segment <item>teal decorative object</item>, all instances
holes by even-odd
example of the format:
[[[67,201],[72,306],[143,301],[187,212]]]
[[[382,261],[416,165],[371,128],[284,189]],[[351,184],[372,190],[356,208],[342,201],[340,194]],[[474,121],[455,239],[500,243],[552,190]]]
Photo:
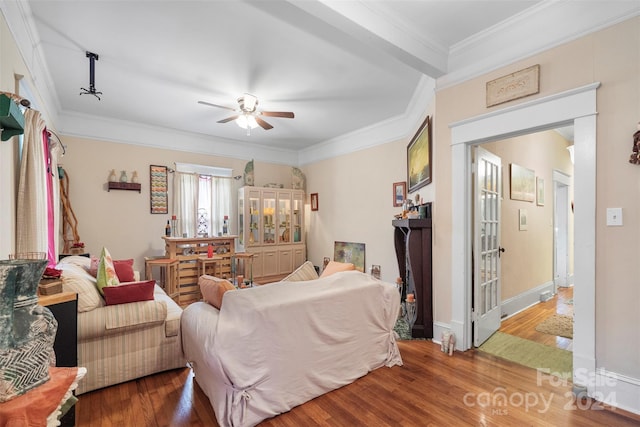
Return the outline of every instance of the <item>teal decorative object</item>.
[[[244,185],[247,186],[254,186],[255,184],[254,171],[254,161],[253,159],[245,165],[244,176]]]
[[[47,260],[36,260],[17,259],[13,260],[0,260],[0,402],[5,402],[25,393],[49,380],[49,366],[53,356],[53,345],[57,329],[57,322],[51,312],[46,307],[38,306],[37,287],[48,262]]]
[[[16,135],[24,134],[24,117],[17,104],[9,97],[1,93],[0,98],[0,127],[2,130],[0,140],[5,141]]]

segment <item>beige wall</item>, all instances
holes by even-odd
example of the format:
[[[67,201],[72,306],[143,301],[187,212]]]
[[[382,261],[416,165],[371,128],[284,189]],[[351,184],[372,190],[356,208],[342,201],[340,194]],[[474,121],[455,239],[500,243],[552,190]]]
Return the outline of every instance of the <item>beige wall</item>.
[[[149,185],[149,165],[164,165],[173,169],[175,162],[191,163],[229,168],[233,169],[233,175],[242,175],[247,161],[243,160],[108,142],[68,137],[62,137],[67,154],[60,160],[69,177],[70,202],[78,221],[79,235],[90,253],[98,255],[103,246],[107,247],[115,259],[134,258],[136,269],[143,270],[145,256],[164,254],[163,235],[166,222],[172,213],[173,175],[169,173],[169,215],[150,214]],[[255,162],[255,172],[256,186],[268,183],[280,183],[290,188],[291,183],[291,167]],[[106,183],[111,169],[115,169],[118,178],[121,170],[126,170],[129,178],[134,170],[138,173],[143,192],[115,190],[107,191]],[[241,179],[232,183],[234,212],[230,212],[232,232],[237,232],[236,212],[237,200],[237,189],[243,184]]]
[[[434,202],[434,314],[436,323],[447,324],[451,319],[451,212],[451,174],[450,123],[595,82],[603,83],[598,92],[597,147],[596,288],[596,365],[640,380],[640,337],[636,331],[640,320],[640,288],[637,283],[637,255],[640,251],[640,204],[639,167],[626,162],[631,150],[631,137],[640,118],[640,18],[636,17],[615,26],[539,54],[469,81],[437,91],[433,111],[425,112],[433,115],[434,163],[433,168],[434,182],[423,190],[425,200]],[[211,164],[230,167],[239,172],[243,169],[245,161],[63,137],[68,149],[62,163],[71,176],[71,199],[80,223],[80,235],[94,254],[103,245],[110,247],[115,257],[133,256],[139,269],[141,256],[162,253],[161,235],[167,216],[149,214],[147,170],[150,163],[170,165],[175,161]],[[331,256],[334,240],[365,242],[367,246],[367,270],[372,263],[381,264],[383,279],[393,280],[397,274],[390,221],[398,209],[391,206],[392,182],[406,180],[406,146],[409,138],[307,166],[307,192],[319,192],[319,212],[308,212],[309,258],[318,265],[324,256]],[[534,64],[541,64],[540,94],[489,109],[485,107],[485,82]],[[1,26],[0,85],[3,90],[13,90],[10,73],[25,71],[3,20]],[[142,194],[131,192],[107,192],[104,186],[111,168],[139,171],[144,190]],[[13,194],[8,195],[5,187],[16,171],[13,165],[1,170],[0,197],[2,233],[0,251],[11,247],[4,227],[10,217]],[[287,174],[279,167],[257,164],[257,183],[277,182]],[[625,227],[606,227],[605,222],[606,207],[623,207]],[[3,141],[0,150],[3,166],[13,150]]]
[[[319,210],[308,212],[308,258],[316,265],[322,266],[323,256],[333,259],[334,241],[343,241],[365,243],[365,271],[369,271],[372,264],[381,265],[381,276],[384,280],[394,282],[398,274],[398,268],[394,245],[392,221],[394,214],[401,212],[401,208],[393,207],[392,186],[394,182],[406,181],[406,141],[398,141],[358,152],[308,165],[304,169],[307,176],[307,193],[318,193],[319,201]]]
[[[435,178],[438,186],[436,220],[439,224],[439,231],[445,234],[451,233],[450,167],[451,163],[449,124],[535,98],[546,96],[595,82],[603,83],[597,93],[597,105],[599,114],[597,118],[596,225],[596,366],[635,378],[640,378],[640,338],[636,327],[640,322],[640,289],[637,283],[637,254],[640,249],[640,187],[638,183],[640,168],[628,163],[633,134],[640,116],[640,18],[636,17],[617,25],[550,50],[470,81],[436,92],[435,142],[437,146],[435,162],[450,168],[438,169]],[[488,81],[534,64],[540,64],[540,94],[489,109],[485,108],[485,85]],[[434,266],[443,278],[450,277],[450,246],[445,242],[434,249],[445,258]],[[605,221],[606,207],[623,207],[624,227],[607,227]],[[437,282],[438,292],[450,292],[450,279]],[[443,309],[439,313],[437,320],[447,323],[450,319],[450,312]]]
[[[501,245],[506,251],[501,257],[502,301],[506,300],[536,287],[553,281],[553,220],[554,214],[553,191],[553,170],[558,170],[572,177],[573,171],[569,153],[566,148],[570,143],[555,131],[545,131],[519,137],[483,144],[482,147],[501,158],[503,170],[503,198],[501,206]],[[510,199],[510,167],[511,163],[534,170],[536,178],[544,178],[545,203],[541,206],[534,202],[515,200]],[[519,209],[526,209],[528,226],[526,230],[519,230]]]

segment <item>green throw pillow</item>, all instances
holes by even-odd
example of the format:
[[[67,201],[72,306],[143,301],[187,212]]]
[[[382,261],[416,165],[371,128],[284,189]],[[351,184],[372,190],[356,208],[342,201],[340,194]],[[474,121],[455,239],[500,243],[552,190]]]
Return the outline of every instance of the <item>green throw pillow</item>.
[[[120,283],[117,275],[115,269],[113,261],[111,256],[108,250],[103,247],[98,267],[97,276],[97,280],[96,284],[100,293],[104,296],[103,288],[107,286],[118,286]]]

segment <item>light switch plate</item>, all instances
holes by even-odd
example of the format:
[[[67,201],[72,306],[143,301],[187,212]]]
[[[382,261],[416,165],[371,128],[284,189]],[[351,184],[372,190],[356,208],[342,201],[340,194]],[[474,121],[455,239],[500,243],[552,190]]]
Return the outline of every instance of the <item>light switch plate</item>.
[[[607,208],[607,226],[621,226],[623,225],[623,221],[622,208]]]

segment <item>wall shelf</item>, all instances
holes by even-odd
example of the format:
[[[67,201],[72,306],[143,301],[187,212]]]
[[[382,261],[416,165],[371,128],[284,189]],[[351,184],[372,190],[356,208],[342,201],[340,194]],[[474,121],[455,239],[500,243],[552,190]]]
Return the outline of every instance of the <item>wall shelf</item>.
[[[137,191],[141,194],[141,184],[139,183],[135,183],[119,182],[109,181],[108,184],[108,191],[111,191],[112,189],[117,190],[124,190]]]

